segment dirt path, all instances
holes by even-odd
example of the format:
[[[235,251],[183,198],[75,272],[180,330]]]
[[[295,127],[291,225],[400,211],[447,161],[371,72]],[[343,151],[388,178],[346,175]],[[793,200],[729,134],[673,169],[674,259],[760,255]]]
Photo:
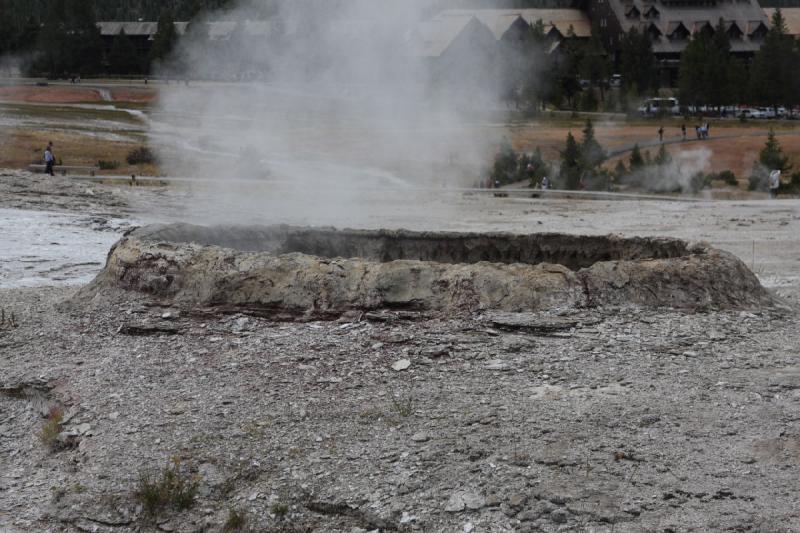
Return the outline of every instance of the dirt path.
[[[658,147],[662,144],[666,146],[675,145],[682,145],[691,146],[697,143],[701,143],[721,141],[733,139],[754,138],[758,138],[765,139],[770,130],[764,130],[745,133],[713,135],[705,139],[698,139],[689,137],[687,133],[687,139],[679,138],[669,138],[662,141],[656,140],[645,140],[641,142],[617,147],[607,152],[608,157],[612,158],[620,156],[632,151],[637,144],[641,148],[645,148]],[[798,133],[775,131],[776,137],[794,137]]]
[[[86,83],[82,84],[49,84],[41,86],[32,83],[24,85],[0,86],[0,102],[19,103],[59,104],[78,103],[113,102],[121,103],[128,102],[144,103],[153,101],[158,93],[153,89],[138,85],[123,86]]]

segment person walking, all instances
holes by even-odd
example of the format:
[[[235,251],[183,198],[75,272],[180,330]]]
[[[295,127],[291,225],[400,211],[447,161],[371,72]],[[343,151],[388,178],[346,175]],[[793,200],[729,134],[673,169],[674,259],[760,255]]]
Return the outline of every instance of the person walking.
[[[682,140],[685,141],[686,139],[686,131],[687,133],[686,125],[684,124],[682,124],[681,128],[682,136]]]
[[[768,182],[769,188],[769,197],[773,199],[777,198],[778,191],[780,187],[780,181],[781,171],[778,169],[770,171]]]
[[[663,135],[664,131],[663,126],[661,126],[658,131],[659,139],[660,142],[663,142]]]
[[[44,154],[44,161],[46,166],[45,173],[54,176],[54,171],[53,169],[55,161],[55,157],[53,151],[53,146],[51,141],[46,148]]]

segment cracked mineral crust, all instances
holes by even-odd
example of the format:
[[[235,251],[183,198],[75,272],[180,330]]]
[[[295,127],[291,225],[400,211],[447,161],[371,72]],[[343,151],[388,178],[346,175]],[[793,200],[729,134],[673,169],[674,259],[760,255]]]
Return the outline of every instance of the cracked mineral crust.
[[[280,226],[207,227],[181,224],[143,227],[128,234],[111,249],[104,271],[78,297],[89,298],[101,291],[116,288],[168,298],[186,307],[217,307],[256,313],[334,317],[351,310],[398,309],[445,312],[506,311],[537,311],[560,307],[573,308],[618,305],[696,309],[714,308],[725,309],[767,306],[777,302],[742,262],[732,254],[702,243],[692,244],[677,239],[553,234],[460,233],[350,230]]]

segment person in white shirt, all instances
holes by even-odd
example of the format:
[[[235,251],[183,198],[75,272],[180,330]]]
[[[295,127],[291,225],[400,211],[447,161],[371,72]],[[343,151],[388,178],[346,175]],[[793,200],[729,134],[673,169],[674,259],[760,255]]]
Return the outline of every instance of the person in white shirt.
[[[769,177],[769,192],[770,198],[776,198],[777,196],[780,185],[780,181],[781,171],[777,169],[770,172]]]
[[[45,173],[54,176],[53,166],[54,168],[55,158],[53,152],[52,142],[47,145],[44,155],[44,159],[46,166]]]

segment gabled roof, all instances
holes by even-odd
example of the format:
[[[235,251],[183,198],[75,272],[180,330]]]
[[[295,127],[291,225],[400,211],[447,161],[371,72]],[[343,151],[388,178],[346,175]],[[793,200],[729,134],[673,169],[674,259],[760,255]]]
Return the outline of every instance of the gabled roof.
[[[713,35],[714,28],[709,21],[705,20],[701,20],[699,21],[695,21],[693,25],[693,29],[692,33],[694,34],[702,32],[706,32],[710,31]]]
[[[578,9],[524,9],[519,11],[520,15],[531,24],[541,20],[545,27],[545,31],[548,32],[550,28],[556,28],[562,36],[567,36],[571,27],[575,37],[582,38],[587,38],[591,37],[591,23],[586,12]]]
[[[800,36],[800,8],[781,8],[781,14],[785,20],[789,35]],[[769,22],[768,23],[771,27],[771,21],[775,11],[775,8],[764,8],[763,10]]]
[[[476,9],[472,10],[464,9],[450,9],[442,12],[434,18],[455,17],[475,17],[491,31],[497,40],[501,40],[506,34],[510,30],[517,24],[526,23],[519,13],[514,11],[496,9]]]
[[[473,16],[486,25],[499,40],[515,23],[517,18],[521,17],[524,21],[532,25],[541,20],[545,27],[545,33],[549,33],[551,28],[556,27],[561,36],[566,36],[571,25],[575,37],[587,38],[591,36],[591,23],[586,13],[578,9],[448,9],[439,14],[436,18],[443,15],[448,16]]]
[[[644,25],[643,31],[647,33],[652,36],[659,37],[664,34],[655,22],[651,22]]]
[[[545,25],[545,36],[549,39],[553,41],[560,41],[564,39],[566,35],[561,33],[556,26],[549,26]]]
[[[766,23],[767,18],[756,0],[608,0],[608,6],[613,12],[623,32],[627,32],[632,28],[637,28],[643,32],[647,26],[642,26],[642,22],[656,22],[663,35],[652,40],[653,51],[657,54],[679,54],[688,44],[688,37],[695,31],[713,31],[719,20],[735,22],[740,31],[748,28],[748,21],[755,21],[757,27],[760,22]],[[745,30],[745,35],[733,39],[731,50],[736,53],[751,53],[757,50],[761,44],[758,38],[750,38],[749,30]],[[626,17],[626,11],[633,2],[642,10],[643,17],[639,19]],[[647,18],[648,10],[653,14],[656,9],[660,14],[656,17]],[[800,34],[800,8],[798,10],[798,34]],[[730,27],[730,31],[735,34],[737,29]]]
[[[687,36],[691,34],[682,21],[670,21],[667,26],[666,33],[667,36],[671,37],[676,34],[681,33]]]
[[[235,32],[240,32],[249,37],[264,37],[277,32],[278,33],[286,31],[287,22],[282,20],[269,20],[265,21],[255,20],[248,20],[244,21],[218,21],[206,23],[208,30],[208,36],[211,41],[225,41],[230,39]]]
[[[440,57],[462,33],[477,25],[489,31],[475,16],[448,16],[446,17],[437,17],[420,23],[412,32],[408,39],[414,55],[431,58]]]
[[[640,10],[633,4],[631,4],[625,7],[625,16],[628,18],[639,18],[641,14]]]
[[[763,21],[759,20],[749,21],[747,28],[747,35],[752,36],[759,33],[765,33],[769,30],[766,25]]]
[[[124,29],[125,35],[136,37],[145,37],[152,38],[157,32],[158,26],[158,22],[148,21],[127,22],[113,21],[101,21],[96,23],[102,36],[114,36],[119,35]],[[178,34],[183,36],[188,26],[189,22],[175,22],[174,24]]]
[[[650,5],[645,11],[644,13],[644,17],[647,18],[656,18],[660,16],[660,12],[654,5]]]
[[[744,32],[736,21],[724,21],[723,25],[727,34],[730,36],[741,37],[744,33]]]
[[[124,30],[125,34],[129,36],[147,36],[156,35],[158,22],[105,22],[96,23],[102,35],[111,36],[119,35]]]

